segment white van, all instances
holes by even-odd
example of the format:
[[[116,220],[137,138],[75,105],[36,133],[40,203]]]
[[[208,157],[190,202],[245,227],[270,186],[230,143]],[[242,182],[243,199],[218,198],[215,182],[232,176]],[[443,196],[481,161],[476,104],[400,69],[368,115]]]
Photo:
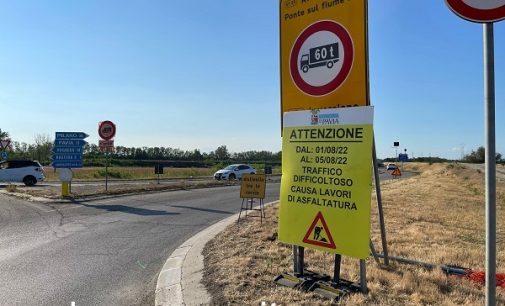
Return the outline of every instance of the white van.
[[[43,167],[41,165],[38,161],[24,160],[12,160],[8,161],[0,162],[0,181],[7,182],[22,182],[28,186],[32,186],[41,181],[45,179]]]

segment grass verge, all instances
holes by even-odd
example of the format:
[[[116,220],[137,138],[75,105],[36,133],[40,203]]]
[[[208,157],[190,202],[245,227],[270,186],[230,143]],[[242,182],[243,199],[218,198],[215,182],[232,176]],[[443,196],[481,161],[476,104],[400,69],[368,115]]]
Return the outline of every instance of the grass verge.
[[[154,172],[154,167],[108,167],[108,174],[109,178],[118,179],[156,179],[158,176]],[[160,179],[169,178],[196,177],[212,176],[215,171],[213,168],[172,168],[168,167],[164,169],[164,174],[160,175]],[[104,179],[106,175],[105,167],[85,167],[83,168],[78,168],[72,169],[74,180],[87,180]],[[58,171],[51,167],[44,167],[44,172],[47,180],[58,180]]]
[[[405,164],[406,168],[415,168],[419,175],[411,178],[391,181],[381,187],[382,191],[389,251],[391,255],[440,264],[450,264],[470,268],[476,271],[485,271],[484,180],[482,172],[468,169],[456,164],[420,164]],[[277,204],[267,208],[267,221],[260,225],[258,218],[249,218],[238,227],[235,223],[208,243],[204,250],[205,263],[204,282],[213,299],[212,304],[259,305],[263,302],[287,305],[332,305],[329,301],[312,294],[277,286],[271,281],[280,273],[292,271],[292,247],[277,240]],[[377,264],[371,259],[367,259],[367,272],[369,295],[355,294],[344,300],[340,305],[484,305],[484,286],[463,279],[448,277],[438,269],[430,271],[418,267],[393,263],[388,268]],[[499,178],[497,186],[497,273],[505,273],[505,182]],[[333,256],[328,253],[306,249],[306,269],[331,275],[333,271]],[[342,278],[355,281],[359,279],[358,260],[343,256],[342,267]],[[376,248],[380,249],[380,232],[377,219],[376,203],[372,202],[372,228],[371,237]],[[497,288],[497,304],[505,306],[505,289]]]

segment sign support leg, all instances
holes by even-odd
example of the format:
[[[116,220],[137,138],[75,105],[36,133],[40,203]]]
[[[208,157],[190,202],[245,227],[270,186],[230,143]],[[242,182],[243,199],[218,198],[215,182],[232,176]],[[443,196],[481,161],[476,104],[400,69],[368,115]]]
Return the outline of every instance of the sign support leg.
[[[375,142],[374,138],[373,143],[372,161],[373,165],[376,194],[378,212],[380,227],[381,234],[382,246],[384,257],[384,263],[387,267],[389,265],[389,261],[387,243],[385,226],[383,209],[382,202],[379,173],[378,168],[376,151]]]
[[[341,255],[339,254],[335,254],[334,268],[334,272],[333,281],[336,287],[340,283],[340,279],[341,261]]]
[[[484,58],[484,78],[485,118],[485,138],[486,143],[485,152],[485,171],[486,193],[486,278],[485,282],[486,290],[486,306],[496,305],[496,166],[495,111],[495,91],[494,68],[494,38],[493,23],[483,23],[483,30]]]
[[[239,213],[239,216],[237,222],[239,225],[240,223],[241,214],[244,209],[244,201],[247,199],[243,198],[242,201],[241,205],[241,209]],[[246,204],[246,209],[247,207],[247,202]]]
[[[298,275],[298,247],[294,245],[292,246],[293,254],[293,270],[295,275]]]
[[[296,276],[303,276],[304,258],[304,247],[297,246],[293,246],[294,262],[294,272]]]
[[[370,250],[377,264],[380,264],[380,261],[374,246],[372,241],[370,240],[369,244],[370,246]]]
[[[106,159],[105,172],[106,170],[105,175],[105,190],[108,191],[108,167],[109,163],[108,158],[108,154],[107,152],[105,157]]]
[[[361,292],[365,294],[369,291],[367,289],[366,270],[366,263],[364,259],[360,259],[359,263],[360,265],[360,286]]]

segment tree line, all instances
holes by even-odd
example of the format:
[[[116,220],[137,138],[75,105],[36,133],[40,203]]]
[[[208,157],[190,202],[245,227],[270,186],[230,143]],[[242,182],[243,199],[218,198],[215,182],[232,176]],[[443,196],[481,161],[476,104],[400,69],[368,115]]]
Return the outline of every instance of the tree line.
[[[229,163],[233,162],[242,163],[267,163],[280,165],[282,158],[282,152],[259,151],[229,152],[225,144],[208,153],[196,149],[192,150],[182,150],[177,148],[165,147],[133,147],[117,146],[114,151],[108,155],[100,151],[98,145],[94,144],[85,144],[83,154],[84,164],[90,166],[100,166],[105,163],[107,158],[110,163],[118,165],[131,165],[146,166],[160,162],[168,165],[180,167],[203,167],[212,166],[221,163]],[[32,144],[16,141],[12,142],[8,151],[9,159],[32,159],[37,160],[44,165],[49,165],[51,162],[52,150],[54,141],[47,135],[36,135]],[[484,163],[485,159],[485,148],[481,146],[463,157],[460,161],[471,163]],[[446,162],[451,161],[446,159],[437,157],[419,157],[410,161],[423,162]],[[0,141],[9,138],[9,133],[0,129]],[[505,163],[505,160],[501,153],[496,153],[496,163]],[[384,162],[395,161],[395,159],[385,158]]]
[[[281,160],[281,152],[260,151],[230,152],[226,145],[222,145],[210,152],[202,152],[198,149],[190,150],[182,150],[177,148],[165,147],[134,147],[116,146],[114,152],[107,154],[101,152],[98,145],[87,143],[83,149],[83,157],[84,165],[89,166],[102,166],[106,162],[117,165],[140,166],[146,166],[158,163],[163,163],[170,166],[185,167],[204,167],[222,163],[238,162],[249,163],[255,162],[260,163],[280,164]],[[36,135],[32,144],[21,142],[13,141],[7,151],[10,159],[32,159],[37,160],[44,165],[49,165],[51,161],[52,152],[54,140],[47,135]],[[0,128],[0,140],[9,138],[9,133],[3,132]]]
[[[474,151],[473,150],[468,154],[463,157],[463,161],[465,162],[472,163],[484,163],[485,161],[485,148],[481,146]],[[505,163],[505,159],[503,159],[502,154],[497,152],[495,157],[496,163]]]

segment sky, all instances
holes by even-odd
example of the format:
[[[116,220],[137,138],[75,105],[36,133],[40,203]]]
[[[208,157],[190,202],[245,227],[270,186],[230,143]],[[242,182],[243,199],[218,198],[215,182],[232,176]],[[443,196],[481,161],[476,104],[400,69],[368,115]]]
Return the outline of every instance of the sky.
[[[246,1],[226,0],[167,1],[163,0],[96,0],[78,1],[0,0],[0,130],[9,132],[13,141],[33,143],[36,135],[47,135],[53,139],[56,131],[81,131],[89,134],[88,142],[98,144],[98,122],[111,119],[117,126],[115,145],[141,147],[160,146],[209,152],[224,144],[232,152],[255,150],[281,151],[279,47],[279,2],[271,0]],[[401,142],[397,152],[406,151],[411,157],[430,156],[458,159],[484,145],[484,98],[482,25],[463,20],[450,11],[443,1],[368,1],[370,96],[374,110],[374,128],[378,158],[394,157],[393,141]],[[494,23],[496,104],[496,150],[505,156],[505,21]]]

